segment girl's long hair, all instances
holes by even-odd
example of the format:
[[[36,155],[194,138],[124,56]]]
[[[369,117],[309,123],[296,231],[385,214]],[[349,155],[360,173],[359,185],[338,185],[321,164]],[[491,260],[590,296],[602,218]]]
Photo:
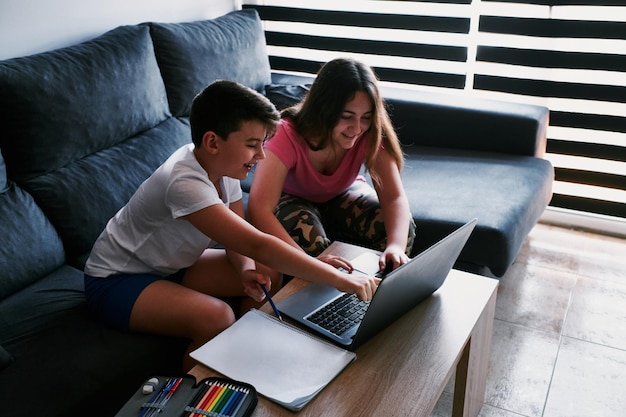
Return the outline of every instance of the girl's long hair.
[[[353,99],[357,91],[361,91],[367,94],[373,106],[371,125],[367,133],[368,139],[367,149],[364,163],[373,180],[378,184],[378,175],[372,169],[378,151],[382,143],[384,147],[394,159],[399,169],[402,169],[404,161],[400,143],[391,121],[378,87],[378,79],[370,67],[356,60],[349,58],[338,58],[324,64],[318,73],[309,91],[303,101],[292,107],[283,110],[282,116],[293,121],[297,130],[304,138],[311,150],[319,150],[327,147],[332,139],[332,131],[337,124],[344,110],[346,103]]]

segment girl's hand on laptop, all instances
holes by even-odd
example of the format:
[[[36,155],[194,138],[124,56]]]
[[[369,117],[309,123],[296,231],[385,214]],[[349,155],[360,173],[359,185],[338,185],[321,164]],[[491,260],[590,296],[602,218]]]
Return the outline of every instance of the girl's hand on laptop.
[[[392,270],[395,269],[401,265],[407,263],[409,259],[405,252],[403,248],[394,247],[394,246],[389,245],[381,255],[379,261],[379,267],[381,271],[385,269],[387,265],[392,265]]]

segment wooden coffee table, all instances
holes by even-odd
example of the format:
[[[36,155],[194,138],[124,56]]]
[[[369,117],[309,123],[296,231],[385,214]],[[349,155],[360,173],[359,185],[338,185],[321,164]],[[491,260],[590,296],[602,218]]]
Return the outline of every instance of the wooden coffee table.
[[[477,416],[483,403],[488,366],[498,281],[469,273],[452,270],[443,286],[430,297],[355,351],[358,358],[297,414],[303,416],[429,416],[452,376],[455,375],[454,386],[453,416]],[[295,414],[261,396],[253,416],[291,416]],[[362,253],[363,249],[349,244],[335,242],[324,252],[352,259]],[[276,294],[275,300],[281,300],[309,283],[303,280],[295,278]],[[220,375],[202,365],[197,365],[189,372],[198,379]],[[273,314],[268,305],[264,305],[262,311]]]

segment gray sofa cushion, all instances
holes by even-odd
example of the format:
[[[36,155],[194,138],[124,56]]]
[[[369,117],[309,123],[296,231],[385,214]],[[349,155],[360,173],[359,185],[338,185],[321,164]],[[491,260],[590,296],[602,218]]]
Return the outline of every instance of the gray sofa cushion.
[[[228,79],[236,81],[259,91],[272,80],[264,33],[257,11],[253,9],[247,9],[230,13],[212,20],[181,23],[150,23],[151,31],[157,58],[166,87],[171,110],[174,115],[188,117],[190,110],[191,102],[194,96],[210,83],[218,79]]]
[[[0,145],[6,159],[9,178],[25,178],[51,171],[92,153],[118,143],[163,121],[169,114],[165,90],[156,61],[148,27],[143,26],[128,26],[116,28],[91,41],[49,52],[0,62],[0,124],[3,128],[0,134]]]
[[[25,185],[36,197],[38,202],[56,227],[64,243],[68,263],[82,269],[93,244],[109,220],[130,198],[142,182],[179,147],[192,141],[188,125],[182,121],[171,117],[159,125],[108,149],[95,153],[53,172],[28,180]]]
[[[8,348],[22,343],[29,337],[40,332],[51,323],[64,317],[69,309],[84,308],[85,300],[83,278],[82,272],[66,265],[62,265],[48,274],[41,274],[38,280],[25,288],[20,292],[5,298],[0,306],[0,343]],[[16,353],[22,349],[15,349]]]
[[[547,160],[532,157],[489,152],[423,147],[419,146],[405,147],[406,163],[401,175],[417,227],[418,238],[413,249],[413,255],[425,249],[473,217],[478,218],[479,222],[458,260],[488,267],[494,275],[501,277],[516,257],[519,248],[550,200],[552,191],[551,186],[554,173],[551,165]]]
[[[83,272],[65,264],[21,291],[0,302],[0,343],[13,356],[13,362],[0,373],[0,406],[3,416],[30,416],[34,411],[26,406],[34,404],[45,407],[45,414],[52,416],[82,416],[86,415],[113,416],[136,389],[149,375],[172,375],[180,373],[182,353],[187,344],[187,340],[118,331],[96,321],[86,311],[83,290]],[[96,409],[84,413],[96,404]],[[33,401],[33,391],[37,394]]]
[[[279,111],[296,104],[304,98],[310,89],[311,84],[270,84],[265,87],[265,95],[276,107]]]
[[[38,279],[43,275],[59,267],[65,260],[62,243],[53,226],[36,204],[33,197],[13,183],[9,183],[8,187],[0,195],[0,250],[0,300],[14,293],[27,286]]]

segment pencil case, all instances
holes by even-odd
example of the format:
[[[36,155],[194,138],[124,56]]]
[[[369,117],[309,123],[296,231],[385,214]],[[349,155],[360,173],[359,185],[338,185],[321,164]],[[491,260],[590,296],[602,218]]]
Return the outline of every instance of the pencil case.
[[[151,417],[155,416],[164,417],[246,417],[251,415],[257,405],[258,399],[256,390],[252,385],[226,378],[215,377],[205,378],[196,384],[195,377],[188,375],[181,377],[169,377],[159,376],[153,377],[144,382],[135,393],[114,417]]]

